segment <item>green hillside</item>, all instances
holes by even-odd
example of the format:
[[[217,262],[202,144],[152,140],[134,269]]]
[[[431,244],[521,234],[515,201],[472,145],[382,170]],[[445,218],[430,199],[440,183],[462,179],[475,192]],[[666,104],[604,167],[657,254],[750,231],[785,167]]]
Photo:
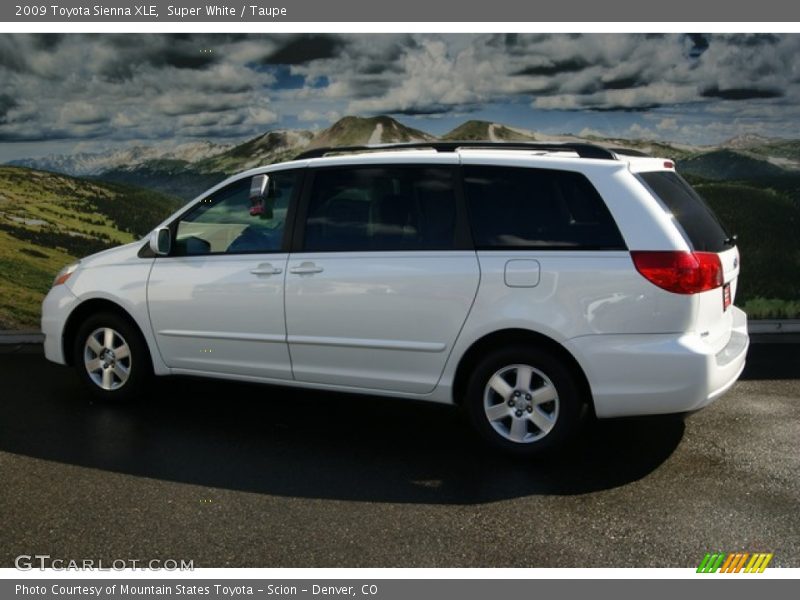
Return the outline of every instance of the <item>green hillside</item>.
[[[716,180],[732,180],[743,179],[752,180],[773,177],[780,177],[786,174],[786,170],[765,160],[749,156],[739,152],[725,149],[696,155],[683,159],[678,159],[678,169],[684,174],[693,175]]]
[[[173,197],[125,185],[93,181],[19,167],[0,167],[0,329],[38,328],[40,304],[58,270],[75,259],[141,237],[183,202]]]
[[[800,318],[800,224],[800,205],[795,199],[783,192],[761,186],[751,182],[695,182],[694,186],[732,233],[737,233],[741,258],[741,270],[736,304],[741,305],[752,318]]]
[[[225,172],[215,171],[211,169],[203,170],[196,167],[194,163],[174,160],[151,160],[133,169],[115,169],[104,172],[98,179],[104,182],[120,183],[129,186],[136,186],[188,201],[223,180],[228,176]]]
[[[774,141],[747,149],[754,155],[769,157],[777,157],[789,160],[795,162],[800,162],[800,141],[796,140],[782,140],[778,141]]]

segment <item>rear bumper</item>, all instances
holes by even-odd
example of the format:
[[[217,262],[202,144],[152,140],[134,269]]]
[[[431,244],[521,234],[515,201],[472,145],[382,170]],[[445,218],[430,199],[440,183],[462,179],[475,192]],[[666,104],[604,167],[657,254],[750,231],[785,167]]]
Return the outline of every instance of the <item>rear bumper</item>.
[[[723,349],[715,351],[696,334],[618,335],[596,335],[574,338],[568,342],[567,347],[583,367],[592,391],[596,414],[600,418],[686,412],[702,408],[721,396],[734,384],[743,371],[749,342],[745,312],[733,306],[731,338]]]
[[[43,301],[42,310],[41,328],[44,335],[44,351],[46,359],[61,364],[66,364],[66,358],[63,351],[63,333],[67,319],[78,299],[65,285],[59,285],[52,288]]]

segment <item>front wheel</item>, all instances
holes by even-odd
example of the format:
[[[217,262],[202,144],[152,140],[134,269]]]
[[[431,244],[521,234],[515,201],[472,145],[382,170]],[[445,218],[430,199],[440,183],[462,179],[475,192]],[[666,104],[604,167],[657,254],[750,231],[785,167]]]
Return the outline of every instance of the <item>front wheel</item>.
[[[478,364],[468,383],[465,407],[473,427],[484,440],[496,448],[514,454],[530,456],[561,446],[574,434],[580,422],[581,410],[584,402],[572,371],[556,357],[536,347],[519,346],[509,348],[490,354]]]
[[[73,363],[83,384],[95,397],[105,401],[120,402],[131,400],[143,392],[152,374],[152,368],[146,344],[138,330],[126,320],[113,313],[103,313],[89,317],[80,327],[77,333],[73,350]]]

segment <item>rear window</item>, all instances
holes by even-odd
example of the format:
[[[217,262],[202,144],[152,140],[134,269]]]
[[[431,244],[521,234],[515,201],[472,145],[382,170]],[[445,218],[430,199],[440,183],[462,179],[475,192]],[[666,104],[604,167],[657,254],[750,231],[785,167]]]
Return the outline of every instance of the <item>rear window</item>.
[[[733,246],[730,235],[704,200],[685,180],[676,173],[671,171],[639,173],[640,178],[673,216],[687,241],[695,251],[720,252]]]
[[[475,244],[478,249],[514,249],[617,250],[625,249],[625,244],[616,225],[603,200],[588,179],[580,173],[554,170],[511,167],[471,166],[464,169],[465,192],[468,205],[470,222]]]

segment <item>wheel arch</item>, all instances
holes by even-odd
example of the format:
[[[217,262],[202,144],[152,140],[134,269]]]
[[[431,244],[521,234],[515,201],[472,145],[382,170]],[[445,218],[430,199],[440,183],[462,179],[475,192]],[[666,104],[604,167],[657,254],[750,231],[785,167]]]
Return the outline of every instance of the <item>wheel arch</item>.
[[[546,335],[530,330],[518,328],[510,328],[493,332],[475,340],[461,357],[454,376],[452,391],[454,404],[460,405],[465,397],[468,380],[470,375],[478,363],[487,353],[501,345],[520,344],[529,344],[542,349],[561,359],[574,375],[589,409],[594,416],[594,403],[590,385],[583,369],[575,357],[562,345]]]
[[[148,359],[153,363],[153,351],[143,330],[134,317],[121,305],[110,300],[102,298],[93,298],[81,302],[70,314],[65,325],[62,336],[62,351],[66,364],[73,365],[73,349],[75,342],[75,338],[82,323],[91,315],[103,312],[112,313],[127,321],[139,334],[144,342],[149,355]]]

